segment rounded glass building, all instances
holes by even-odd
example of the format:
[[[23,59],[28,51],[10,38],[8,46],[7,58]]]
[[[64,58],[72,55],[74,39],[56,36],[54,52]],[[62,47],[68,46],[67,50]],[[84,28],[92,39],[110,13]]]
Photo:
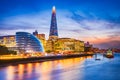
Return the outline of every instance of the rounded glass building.
[[[44,50],[41,42],[38,38],[31,34],[26,32],[16,32],[16,42],[19,52],[23,52],[22,51],[30,53],[28,52],[43,52]]]

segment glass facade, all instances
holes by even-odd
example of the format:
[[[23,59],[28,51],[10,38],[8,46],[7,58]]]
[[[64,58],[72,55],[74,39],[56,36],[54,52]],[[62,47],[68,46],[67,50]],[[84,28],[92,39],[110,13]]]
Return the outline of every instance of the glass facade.
[[[55,7],[53,7],[52,12],[51,23],[50,28],[50,32],[49,36],[58,36],[57,23],[56,16],[56,12]]]
[[[43,52],[44,51],[41,41],[38,39],[33,35],[29,33],[25,32],[16,32],[16,42],[19,52],[23,52],[21,51],[28,52]]]

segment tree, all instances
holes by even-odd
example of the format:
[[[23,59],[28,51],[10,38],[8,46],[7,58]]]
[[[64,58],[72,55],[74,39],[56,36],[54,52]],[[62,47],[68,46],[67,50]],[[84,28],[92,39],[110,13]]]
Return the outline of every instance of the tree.
[[[3,55],[8,53],[8,48],[4,46],[0,46],[0,55]]]
[[[8,50],[8,48],[4,46],[1,46],[0,44],[0,55],[5,55],[12,54],[16,54],[17,52],[16,51]]]

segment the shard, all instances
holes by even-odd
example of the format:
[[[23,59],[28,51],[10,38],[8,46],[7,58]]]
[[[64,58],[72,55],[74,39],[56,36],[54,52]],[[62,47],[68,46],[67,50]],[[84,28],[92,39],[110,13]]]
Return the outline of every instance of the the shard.
[[[55,6],[53,6],[52,11],[51,23],[50,28],[49,39],[53,38],[51,39],[55,38],[58,38],[58,33],[57,24],[56,15],[56,11]]]

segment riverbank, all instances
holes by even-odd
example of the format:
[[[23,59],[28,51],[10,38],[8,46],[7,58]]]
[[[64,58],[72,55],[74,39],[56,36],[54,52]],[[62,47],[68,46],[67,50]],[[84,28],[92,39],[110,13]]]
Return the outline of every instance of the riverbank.
[[[4,60],[0,60],[0,67],[3,66],[12,65],[21,64],[28,63],[39,62],[48,61],[61,59],[74,58],[78,57],[82,57],[87,56],[85,57],[89,56],[93,56],[93,54],[73,54],[71,55],[63,55],[53,56],[49,56],[35,57],[24,58],[16,59]]]

